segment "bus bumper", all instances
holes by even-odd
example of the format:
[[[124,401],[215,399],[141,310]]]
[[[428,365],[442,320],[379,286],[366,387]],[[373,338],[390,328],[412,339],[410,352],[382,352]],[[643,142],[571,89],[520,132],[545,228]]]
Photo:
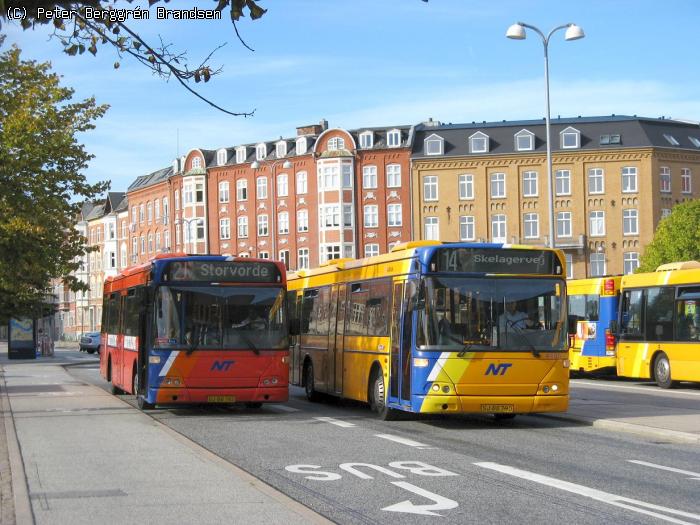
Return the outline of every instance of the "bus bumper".
[[[255,388],[150,388],[146,401],[157,404],[201,403],[222,404],[245,403],[282,403],[288,401],[289,390],[287,385],[273,387]]]
[[[585,372],[602,371],[608,369],[612,372],[614,372],[616,367],[616,356],[610,356],[603,357],[599,356],[590,356],[584,355],[580,352],[571,352],[570,357],[571,361],[570,366],[570,372]]]
[[[431,395],[429,396],[414,396],[414,407],[421,407],[416,412],[425,413],[512,413],[519,414],[553,412],[565,412],[568,407],[569,395],[507,396],[497,397],[491,396],[487,397],[471,396],[447,396]]]

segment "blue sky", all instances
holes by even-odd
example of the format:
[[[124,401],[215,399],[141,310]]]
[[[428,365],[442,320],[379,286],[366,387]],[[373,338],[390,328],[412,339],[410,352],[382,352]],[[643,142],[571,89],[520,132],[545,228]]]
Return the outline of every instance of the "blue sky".
[[[130,25],[151,41],[161,36],[196,62],[219,44],[228,43],[213,56],[212,65],[223,65],[223,72],[200,91],[221,105],[235,111],[256,110],[253,118],[233,118],[203,104],[174,82],[166,83],[126,57],[117,71],[112,68],[117,54],[105,46],[94,56],[68,57],[57,42],[49,40],[46,28],[23,32],[17,25],[2,24],[7,44],[19,44],[26,58],[50,62],[81,99],[92,95],[112,107],[93,131],[82,137],[88,151],[96,155],[86,173],[90,181],[111,180],[113,192],[123,190],[138,176],[169,165],[178,152],[181,156],[193,147],[214,148],[295,135],[295,127],[327,119],[331,127],[384,126],[415,123],[431,117],[446,122],[493,121],[544,117],[543,49],[539,37],[530,32],[525,42],[505,39],[507,26],[520,20],[545,30],[570,21],[582,26],[587,38],[567,43],[560,31],[550,42],[551,107],[553,116],[631,114],[700,120],[700,60],[697,53],[697,29],[700,18],[700,1],[680,0],[497,1],[492,3],[458,0],[260,0],[269,13],[257,21],[242,20],[238,29],[255,52],[251,53],[238,42],[229,21],[156,21],[153,7],[151,20]],[[170,8],[187,7],[195,3],[177,1],[161,4]],[[215,7],[215,1],[196,2],[202,8]]]

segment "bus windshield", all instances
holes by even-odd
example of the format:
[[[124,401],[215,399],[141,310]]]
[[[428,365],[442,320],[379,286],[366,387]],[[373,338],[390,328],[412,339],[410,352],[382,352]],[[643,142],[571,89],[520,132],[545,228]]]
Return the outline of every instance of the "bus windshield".
[[[456,351],[500,350],[507,351],[566,351],[566,328],[564,322],[566,313],[562,308],[565,291],[563,279],[481,279],[458,277],[427,277],[424,281],[425,308],[420,312],[418,342],[420,348],[425,350]]]
[[[203,349],[251,349],[288,349],[288,329],[285,308],[285,295],[282,287],[206,286],[194,287],[160,286],[155,295],[155,329],[154,347],[184,347],[190,350]]]

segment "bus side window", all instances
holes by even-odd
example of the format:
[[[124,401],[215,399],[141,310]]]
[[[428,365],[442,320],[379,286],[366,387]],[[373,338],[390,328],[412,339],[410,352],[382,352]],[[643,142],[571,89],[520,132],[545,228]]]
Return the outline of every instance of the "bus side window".
[[[625,290],[622,295],[622,300],[620,326],[621,338],[629,340],[641,340],[643,337],[642,327],[644,326],[643,316],[644,312],[644,290]]]
[[[647,289],[646,318],[646,324],[645,328],[647,341],[669,341],[673,340],[673,315],[675,296],[675,287],[670,287],[666,288],[657,287]]]
[[[290,335],[299,335],[300,329],[299,316],[296,308],[297,292],[295,291],[289,291],[287,294],[287,306],[289,322],[289,327]]]
[[[370,284],[369,299],[367,303],[368,317],[368,336],[389,336],[388,332],[389,326],[388,322],[389,318],[389,305],[391,293],[391,281],[383,279],[382,280],[374,281]]]
[[[314,308],[314,305],[318,298],[319,292],[317,289],[305,290],[303,296],[302,309],[300,319],[300,334],[308,334],[312,333],[310,330],[310,324],[312,312]]]

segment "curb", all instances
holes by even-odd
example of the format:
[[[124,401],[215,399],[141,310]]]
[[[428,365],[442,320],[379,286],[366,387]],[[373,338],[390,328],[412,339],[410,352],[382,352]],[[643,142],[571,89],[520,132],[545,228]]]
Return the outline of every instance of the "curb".
[[[4,375],[4,369],[0,364],[0,402],[2,406],[2,412],[4,421],[5,433],[7,440],[7,449],[9,458],[11,475],[11,482],[13,494],[16,525],[31,525],[35,524],[29,496],[29,491],[27,483],[22,455],[14,424],[14,420]]]

